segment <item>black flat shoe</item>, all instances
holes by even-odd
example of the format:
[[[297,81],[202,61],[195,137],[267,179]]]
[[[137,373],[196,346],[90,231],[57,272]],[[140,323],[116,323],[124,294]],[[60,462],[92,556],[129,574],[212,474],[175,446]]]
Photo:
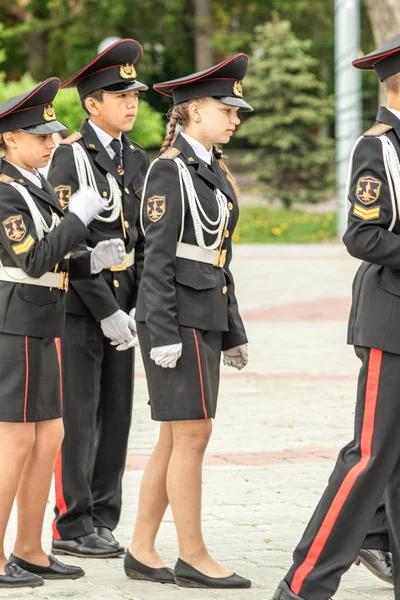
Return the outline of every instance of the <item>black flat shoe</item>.
[[[180,559],[178,559],[175,566],[174,575],[175,583],[180,587],[203,588],[225,589],[240,588],[251,588],[251,581],[234,573],[230,576],[219,578],[210,577],[202,573],[187,563]]]
[[[49,554],[50,565],[46,567],[34,564],[26,561],[12,554],[9,559],[10,563],[17,565],[26,571],[40,576],[44,579],[76,579],[83,576],[85,573],[80,567],[69,565],[65,565]]]
[[[355,562],[356,566],[363,564],[370,572],[383,581],[393,585],[393,566],[391,553],[386,551],[374,549],[360,549],[358,556]]]
[[[45,583],[42,577],[29,573],[21,568],[15,564],[7,563],[5,567],[5,575],[0,575],[0,588],[32,587],[41,586]]]
[[[123,547],[119,546],[119,547],[112,545],[94,533],[92,533],[78,537],[74,539],[66,540],[52,540],[52,553],[56,555],[70,555],[85,558],[111,558],[121,556],[125,551]]]
[[[99,526],[94,528],[95,532],[98,536],[112,545],[112,546],[120,548],[121,546],[117,540],[115,538],[111,530],[107,528],[102,526]]]
[[[152,568],[138,561],[127,551],[124,558],[124,566],[125,574],[130,578],[155,582],[160,583],[164,583],[175,584],[174,571],[169,568]]]

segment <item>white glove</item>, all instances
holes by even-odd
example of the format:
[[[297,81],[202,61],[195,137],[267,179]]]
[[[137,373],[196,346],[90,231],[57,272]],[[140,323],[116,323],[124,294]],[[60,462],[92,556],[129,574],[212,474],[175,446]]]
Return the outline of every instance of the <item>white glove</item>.
[[[91,274],[95,274],[99,273],[104,269],[108,268],[114,265],[122,265],[126,254],[123,239],[108,239],[100,242],[96,245],[91,253],[90,259],[91,269]]]
[[[243,369],[247,365],[248,361],[248,343],[223,351],[223,361],[224,365],[237,368],[239,370]]]
[[[91,222],[95,215],[102,212],[107,207],[108,199],[102,197],[90,187],[80,187],[77,192],[74,193],[69,200],[68,208],[69,212],[75,214],[82,222],[86,226]]]
[[[132,308],[129,313],[129,317],[133,320],[132,321],[129,326],[133,334],[134,341],[126,342],[122,344],[115,340],[110,342],[112,346],[117,346],[115,350],[123,351],[134,346],[138,347],[139,343],[137,336],[136,320],[134,320],[136,308]]]
[[[159,366],[166,368],[175,368],[178,360],[182,353],[182,343],[168,345],[152,348],[150,354],[150,358]]]
[[[116,350],[124,350],[134,346],[138,346],[138,341],[136,333],[136,323],[125,312],[120,309],[110,316],[100,321],[101,328],[105,336],[111,339],[112,345],[119,345]]]

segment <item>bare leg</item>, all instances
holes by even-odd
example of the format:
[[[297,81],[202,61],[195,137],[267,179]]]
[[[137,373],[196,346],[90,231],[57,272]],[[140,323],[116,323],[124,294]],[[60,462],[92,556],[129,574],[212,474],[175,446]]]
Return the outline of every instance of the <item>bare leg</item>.
[[[62,419],[53,419],[35,423],[36,434],[35,443],[25,465],[17,493],[18,525],[16,542],[14,548],[14,554],[18,557],[35,564],[45,566],[49,565],[48,555],[42,550],[41,540],[44,516],[54,467],[55,459],[63,438],[63,424]]]
[[[4,538],[7,525],[13,504],[24,467],[35,440],[35,423],[16,423],[0,422],[0,471],[1,475],[0,480],[0,574],[5,575],[4,567],[8,561],[4,553]]]
[[[131,544],[129,551],[137,560],[153,568],[161,568],[166,566],[155,549],[155,539],[168,504],[168,498],[166,488],[166,481],[168,466],[172,450],[172,427],[170,422],[163,422],[160,426],[159,440],[147,464],[142,478],[139,496],[139,502],[135,526]]]
[[[202,471],[203,458],[212,430],[212,420],[176,421],[172,422],[173,442],[173,449],[169,465],[167,477],[167,491],[173,514],[178,537],[180,558],[201,572],[211,577],[224,577],[232,574],[212,559],[208,553],[202,534],[201,521]]]

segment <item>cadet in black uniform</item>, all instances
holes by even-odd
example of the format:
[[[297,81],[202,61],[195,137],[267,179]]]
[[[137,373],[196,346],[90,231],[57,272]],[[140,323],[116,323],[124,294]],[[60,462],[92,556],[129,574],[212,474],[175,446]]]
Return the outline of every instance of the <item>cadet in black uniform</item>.
[[[242,98],[242,81],[248,67],[248,56],[239,54],[205,71],[154,86],[156,91],[173,98],[174,106],[172,110],[169,131],[161,150],[161,156],[150,168],[141,212],[146,238],[145,260],[136,316],[141,349],[147,377],[152,418],[161,422],[159,441],[149,461],[142,481],[137,519],[130,551],[125,558],[125,572],[130,577],[177,584],[181,586],[223,588],[250,587],[250,581],[228,571],[211,558],[206,548],[201,532],[201,493],[202,463],[216,411],[222,353],[226,365],[242,369],[248,362],[247,338],[238,307],[230,265],[232,256],[232,235],[238,219],[237,187],[222,160],[222,153],[214,144],[228,142],[239,122],[238,110],[253,110]],[[179,543],[179,558],[174,571],[165,567],[154,547],[156,535],[168,502],[172,507]],[[184,130],[174,139],[177,122]]]
[[[294,553],[294,564],[274,594],[274,600],[328,600],[338,588],[341,577],[356,558],[384,491],[394,570],[394,593],[396,600],[400,600],[400,372],[400,95],[400,35],[384,46],[352,64],[359,69],[375,69],[388,94],[388,106],[379,108],[376,124],[357,141],[351,161],[348,196],[350,203],[348,226],[343,239],[350,254],[363,261],[354,279],[348,339],[362,363],[358,383],[354,439],[341,450],[329,483],[303,536]]]
[[[122,133],[131,129],[137,115],[139,91],[146,90],[146,86],[136,80],[135,66],[142,56],[142,48],[138,42],[126,38],[113,44],[64,83],[62,87],[76,86],[84,108],[89,115],[80,132],[73,134],[55,150],[48,177],[63,205],[67,207],[69,196],[83,183],[89,185],[107,199],[109,208],[92,222],[87,240],[89,248],[101,240],[116,238],[123,240],[127,254],[126,265],[103,270],[97,280],[74,282],[67,297],[66,329],[62,341],[64,384],[64,422],[66,434],[56,465],[56,516],[53,526],[53,549],[55,553],[91,557],[119,556],[124,550],[111,534],[119,520],[121,508],[121,485],[125,464],[131,417],[133,390],[133,347],[136,343],[135,323],[130,314],[136,303],[136,293],[143,263],[143,239],[138,228],[140,200],[139,195],[149,163],[146,152]]]
[[[65,299],[69,277],[90,277],[95,258],[98,266],[118,260],[121,252],[119,239],[107,259],[108,248],[115,242],[107,242],[90,255],[86,249],[70,261],[67,252],[88,237],[87,225],[94,215],[104,208],[105,201],[90,189],[80,190],[71,198],[70,213],[64,219],[62,206],[52,188],[36,169],[46,165],[55,146],[51,134],[65,128],[56,119],[52,103],[60,84],[58,79],[52,77],[25,94],[10,99],[0,106],[0,151],[5,158],[0,159],[0,466],[0,588],[43,585],[44,579],[77,578],[85,573],[78,567],[64,565],[43,551],[41,543],[42,526],[55,459],[63,437],[62,406],[58,342],[64,326]],[[4,535],[15,496],[18,510],[18,529],[13,553],[7,562],[4,552]]]

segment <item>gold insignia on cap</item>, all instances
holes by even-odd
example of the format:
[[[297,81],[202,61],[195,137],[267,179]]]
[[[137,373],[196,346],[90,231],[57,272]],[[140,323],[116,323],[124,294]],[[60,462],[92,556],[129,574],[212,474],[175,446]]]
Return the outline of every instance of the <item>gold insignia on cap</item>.
[[[243,87],[241,82],[240,81],[236,81],[233,86],[233,91],[234,95],[242,98],[243,96]]]
[[[13,241],[18,242],[22,241],[27,232],[26,227],[22,215],[13,215],[3,221],[3,225],[7,238]]]
[[[55,111],[51,103],[44,108],[43,117],[45,121],[52,121],[56,119],[56,116]]]
[[[121,65],[119,72],[120,77],[124,79],[132,79],[136,77],[136,71],[134,67],[131,63],[127,63],[123,65]]]
[[[57,196],[62,207],[64,209],[68,206],[68,202],[71,196],[72,191],[71,186],[63,185],[59,186],[57,186],[54,190],[57,195]]]
[[[147,215],[151,221],[155,223],[159,221],[166,212],[166,196],[151,196],[147,201]]]
[[[382,182],[378,179],[369,176],[359,178],[357,185],[356,194],[358,200],[364,204],[367,205],[371,204],[377,201],[380,195],[381,187]]]

